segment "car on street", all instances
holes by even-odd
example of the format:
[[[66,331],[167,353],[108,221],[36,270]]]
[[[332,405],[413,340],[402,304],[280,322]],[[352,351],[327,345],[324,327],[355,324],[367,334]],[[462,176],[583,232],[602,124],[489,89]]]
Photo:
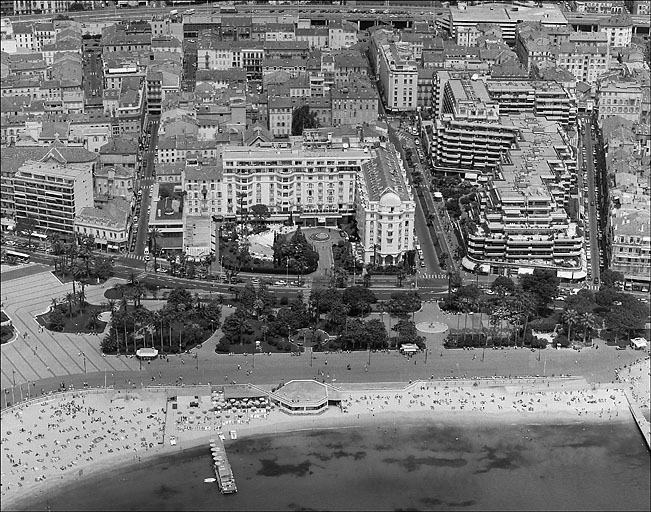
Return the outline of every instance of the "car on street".
[[[415,145],[418,146],[420,145],[420,141],[419,139],[415,139],[414,142]]]
[[[287,286],[287,282],[284,280],[276,280],[274,283],[275,286]]]
[[[145,255],[144,258],[144,259],[146,262],[150,261],[150,257],[149,255]]]
[[[163,267],[158,267],[156,270],[156,272],[161,273],[167,273],[167,269]]]
[[[420,267],[422,268],[426,267],[426,265],[425,261],[421,261],[420,263]]]
[[[10,246],[15,246],[16,244],[16,242],[12,240],[9,240],[5,243]]]

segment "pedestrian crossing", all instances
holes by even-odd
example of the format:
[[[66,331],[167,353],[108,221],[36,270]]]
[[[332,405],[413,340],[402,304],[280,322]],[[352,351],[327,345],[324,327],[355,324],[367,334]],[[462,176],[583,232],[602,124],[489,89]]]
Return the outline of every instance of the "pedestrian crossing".
[[[424,274],[418,273],[419,278],[430,279],[447,279],[447,274]]]
[[[130,254],[123,255],[123,257],[127,258],[141,261],[145,261],[145,256],[143,255],[137,255],[129,253]]]

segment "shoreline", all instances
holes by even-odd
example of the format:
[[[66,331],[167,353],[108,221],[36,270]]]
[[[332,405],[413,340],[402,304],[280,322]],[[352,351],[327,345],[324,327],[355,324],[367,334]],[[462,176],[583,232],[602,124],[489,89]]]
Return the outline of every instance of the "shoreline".
[[[413,411],[406,416],[401,412],[392,412],[368,413],[359,417],[350,417],[330,418],[326,424],[312,424],[317,418],[304,419],[300,422],[290,421],[267,425],[261,425],[246,429],[237,428],[238,440],[248,440],[254,438],[320,430],[366,428],[378,425],[388,425],[387,420],[396,420],[410,425],[423,424],[433,419],[436,425],[458,425],[480,427],[492,427],[506,423],[510,425],[540,425],[601,424],[607,422],[598,418],[588,418],[579,420],[569,415],[561,418],[547,413],[537,413],[529,416],[516,413],[500,416],[488,413],[479,417],[471,412],[463,411],[446,414],[441,417],[433,418],[431,412]],[[26,487],[16,495],[3,497],[1,510],[12,511],[30,509],[29,505],[40,501],[55,488],[58,495],[69,489],[118,471],[136,469],[159,463],[168,458],[205,447],[207,457],[209,441],[216,434],[210,433],[198,438],[188,441],[182,446],[172,447],[167,445],[158,451],[149,452],[136,461],[131,458],[121,457],[117,459],[103,461],[96,465],[85,468],[83,476],[72,475],[57,481],[49,481],[35,491],[34,487]],[[615,424],[634,422],[633,418],[625,415],[612,421]],[[227,437],[225,444],[228,453],[228,446],[232,441]]]
[[[400,423],[432,423],[440,425],[464,425],[476,427],[489,427],[505,424],[530,424],[563,425],[634,421],[626,405],[620,402],[619,406],[613,405],[612,410],[617,413],[616,418],[601,417],[596,414],[579,414],[571,407],[557,403],[548,410],[537,411],[508,409],[491,411],[407,409],[406,405],[385,410],[363,410],[361,405],[346,414],[333,407],[318,416],[292,416],[277,410],[270,412],[268,419],[224,426],[223,431],[227,438],[225,445],[227,450],[232,441],[228,437],[227,430],[236,430],[239,439],[247,439],[258,436],[268,436],[314,430],[361,428]],[[1,510],[25,509],[31,503],[42,500],[44,496],[58,488],[58,493],[106,474],[129,468],[135,468],[204,446],[208,449],[209,439],[219,435],[216,431],[194,431],[185,436],[179,436],[178,443],[175,447],[165,444],[143,452],[118,454],[97,461],[82,463],[58,478],[51,476],[39,482],[25,482],[22,486],[3,493]],[[538,386],[521,391],[500,387],[478,387],[465,386],[440,388],[439,392],[477,393],[498,391],[507,395],[531,398],[546,393],[560,393]],[[570,394],[582,392],[597,393],[601,390],[587,389],[573,389],[562,392]],[[618,398],[624,398],[620,390],[606,390],[601,394],[616,393]],[[377,393],[376,389],[365,392]],[[359,396],[363,391],[355,391]],[[80,476],[78,470],[84,471]]]

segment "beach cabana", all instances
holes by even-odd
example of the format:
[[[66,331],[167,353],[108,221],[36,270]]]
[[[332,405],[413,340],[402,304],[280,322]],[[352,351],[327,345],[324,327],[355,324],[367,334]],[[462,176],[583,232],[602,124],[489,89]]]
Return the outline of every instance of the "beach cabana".
[[[638,337],[640,338],[634,338],[630,340],[630,345],[633,349],[638,350],[642,350],[646,349],[648,344],[646,339],[642,337]]]
[[[400,346],[400,351],[405,354],[413,354],[419,351],[418,345],[414,344],[404,344]]]

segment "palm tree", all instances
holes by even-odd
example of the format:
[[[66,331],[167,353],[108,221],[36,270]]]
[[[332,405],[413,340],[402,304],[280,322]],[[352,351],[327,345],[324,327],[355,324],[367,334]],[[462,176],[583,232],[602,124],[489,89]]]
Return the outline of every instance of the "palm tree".
[[[585,312],[579,315],[579,323],[583,326],[584,330],[583,337],[583,342],[585,346],[588,329],[591,331],[596,325],[594,314],[589,312]]]
[[[161,237],[161,233],[159,229],[154,227],[155,228],[151,228],[148,234],[150,239],[153,243],[153,248],[152,253],[154,257],[154,271],[156,271],[157,265],[157,259],[158,251],[157,240]]]
[[[567,324],[568,328],[568,340],[571,344],[571,331],[572,325],[576,324],[579,320],[579,316],[576,310],[572,309],[567,309],[563,311],[561,317],[563,322]]]
[[[78,299],[81,313],[85,312],[84,311],[85,300],[86,298],[84,289],[82,288],[77,294]]]
[[[75,299],[75,294],[71,292],[67,292],[66,295],[66,299],[68,306],[69,312],[69,316],[72,316],[72,304]]]

